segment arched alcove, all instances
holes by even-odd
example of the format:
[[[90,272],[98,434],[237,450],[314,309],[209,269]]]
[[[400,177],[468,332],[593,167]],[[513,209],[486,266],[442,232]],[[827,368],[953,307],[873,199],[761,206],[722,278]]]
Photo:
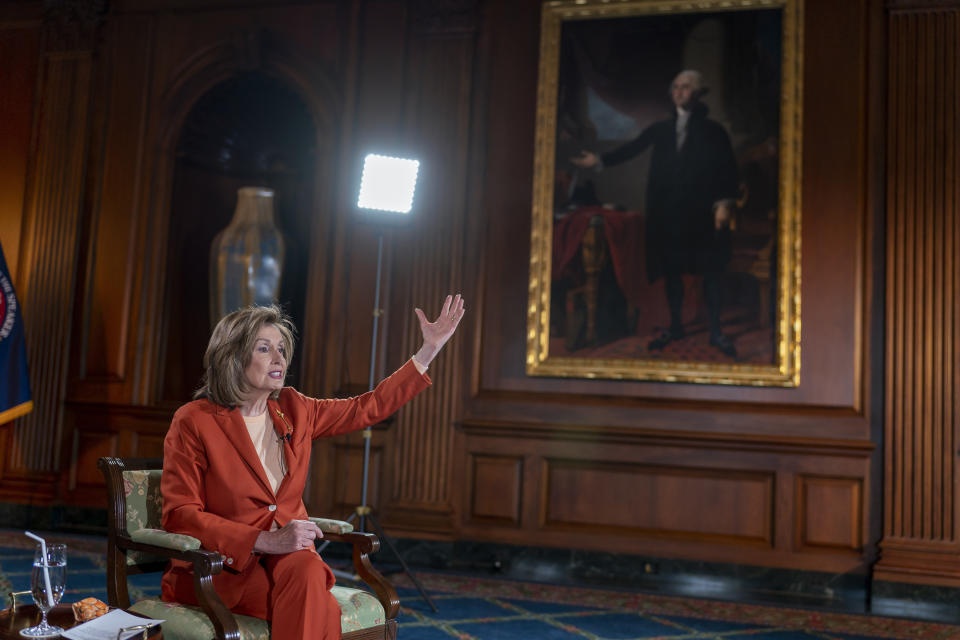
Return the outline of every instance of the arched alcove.
[[[209,306],[209,276],[210,248],[215,235],[229,223],[235,209],[237,189],[244,186],[264,186],[274,190],[276,224],[283,234],[286,248],[279,302],[292,316],[298,327],[303,327],[311,221],[314,206],[318,133],[308,106],[299,94],[279,78],[260,72],[241,72],[217,84],[200,97],[187,114],[176,140],[166,256],[166,290],[163,310],[165,331],[164,368],[160,400],[182,402],[190,397],[202,374],[202,359],[211,326]],[[295,381],[299,359],[295,353],[292,377]]]

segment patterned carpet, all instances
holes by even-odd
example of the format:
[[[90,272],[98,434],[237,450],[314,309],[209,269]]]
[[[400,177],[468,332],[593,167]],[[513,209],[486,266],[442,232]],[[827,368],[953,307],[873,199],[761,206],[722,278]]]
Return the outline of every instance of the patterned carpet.
[[[402,640],[514,640],[534,638],[548,640],[644,640],[864,640],[882,638],[911,639],[960,639],[960,626],[860,615],[834,613],[627,592],[577,588],[431,572],[417,572],[440,612],[434,614],[403,574],[394,577],[403,605],[398,627]],[[100,538],[68,539],[68,588],[63,602],[72,602],[92,595],[106,601],[104,543]],[[32,553],[26,541],[0,533],[0,593],[29,588]],[[131,598],[135,599],[159,594],[159,574],[131,577]]]

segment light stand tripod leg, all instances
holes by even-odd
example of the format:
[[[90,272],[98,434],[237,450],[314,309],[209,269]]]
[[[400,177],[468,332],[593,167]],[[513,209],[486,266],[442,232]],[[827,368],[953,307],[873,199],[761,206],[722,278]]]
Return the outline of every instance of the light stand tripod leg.
[[[367,511],[366,516],[374,526],[378,538],[388,546],[401,565],[403,571],[411,580],[425,601],[436,614],[438,609],[428,595],[395,546],[367,506],[362,510]],[[331,571],[337,578],[357,582],[362,581],[359,575],[331,567]],[[321,552],[330,544],[330,540],[325,540],[317,545],[317,552]],[[359,508],[345,520],[350,523],[356,518],[361,509]],[[365,518],[361,515],[361,521],[365,527]]]
[[[372,523],[378,536],[381,541],[385,542],[399,562],[403,571],[410,579],[416,587],[422,597],[431,608],[434,613],[438,613],[438,609],[434,604],[427,594],[414,574],[404,560],[402,556],[382,528],[379,522],[372,513],[367,516]]]

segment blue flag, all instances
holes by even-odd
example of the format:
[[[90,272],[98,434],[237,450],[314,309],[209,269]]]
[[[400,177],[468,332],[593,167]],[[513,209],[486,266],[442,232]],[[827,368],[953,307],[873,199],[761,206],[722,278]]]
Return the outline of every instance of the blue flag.
[[[0,246],[0,424],[11,421],[27,413],[33,409],[29,384],[23,324],[18,303],[2,251]]]

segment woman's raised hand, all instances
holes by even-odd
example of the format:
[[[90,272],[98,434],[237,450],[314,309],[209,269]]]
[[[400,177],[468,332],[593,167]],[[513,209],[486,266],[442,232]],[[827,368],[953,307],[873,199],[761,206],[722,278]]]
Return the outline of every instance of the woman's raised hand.
[[[463,299],[458,293],[456,296],[448,295],[445,300],[441,311],[437,319],[433,322],[429,322],[425,314],[420,308],[416,308],[415,312],[418,318],[423,338],[423,344],[415,356],[417,362],[424,366],[428,365],[454,333],[465,312]]]

